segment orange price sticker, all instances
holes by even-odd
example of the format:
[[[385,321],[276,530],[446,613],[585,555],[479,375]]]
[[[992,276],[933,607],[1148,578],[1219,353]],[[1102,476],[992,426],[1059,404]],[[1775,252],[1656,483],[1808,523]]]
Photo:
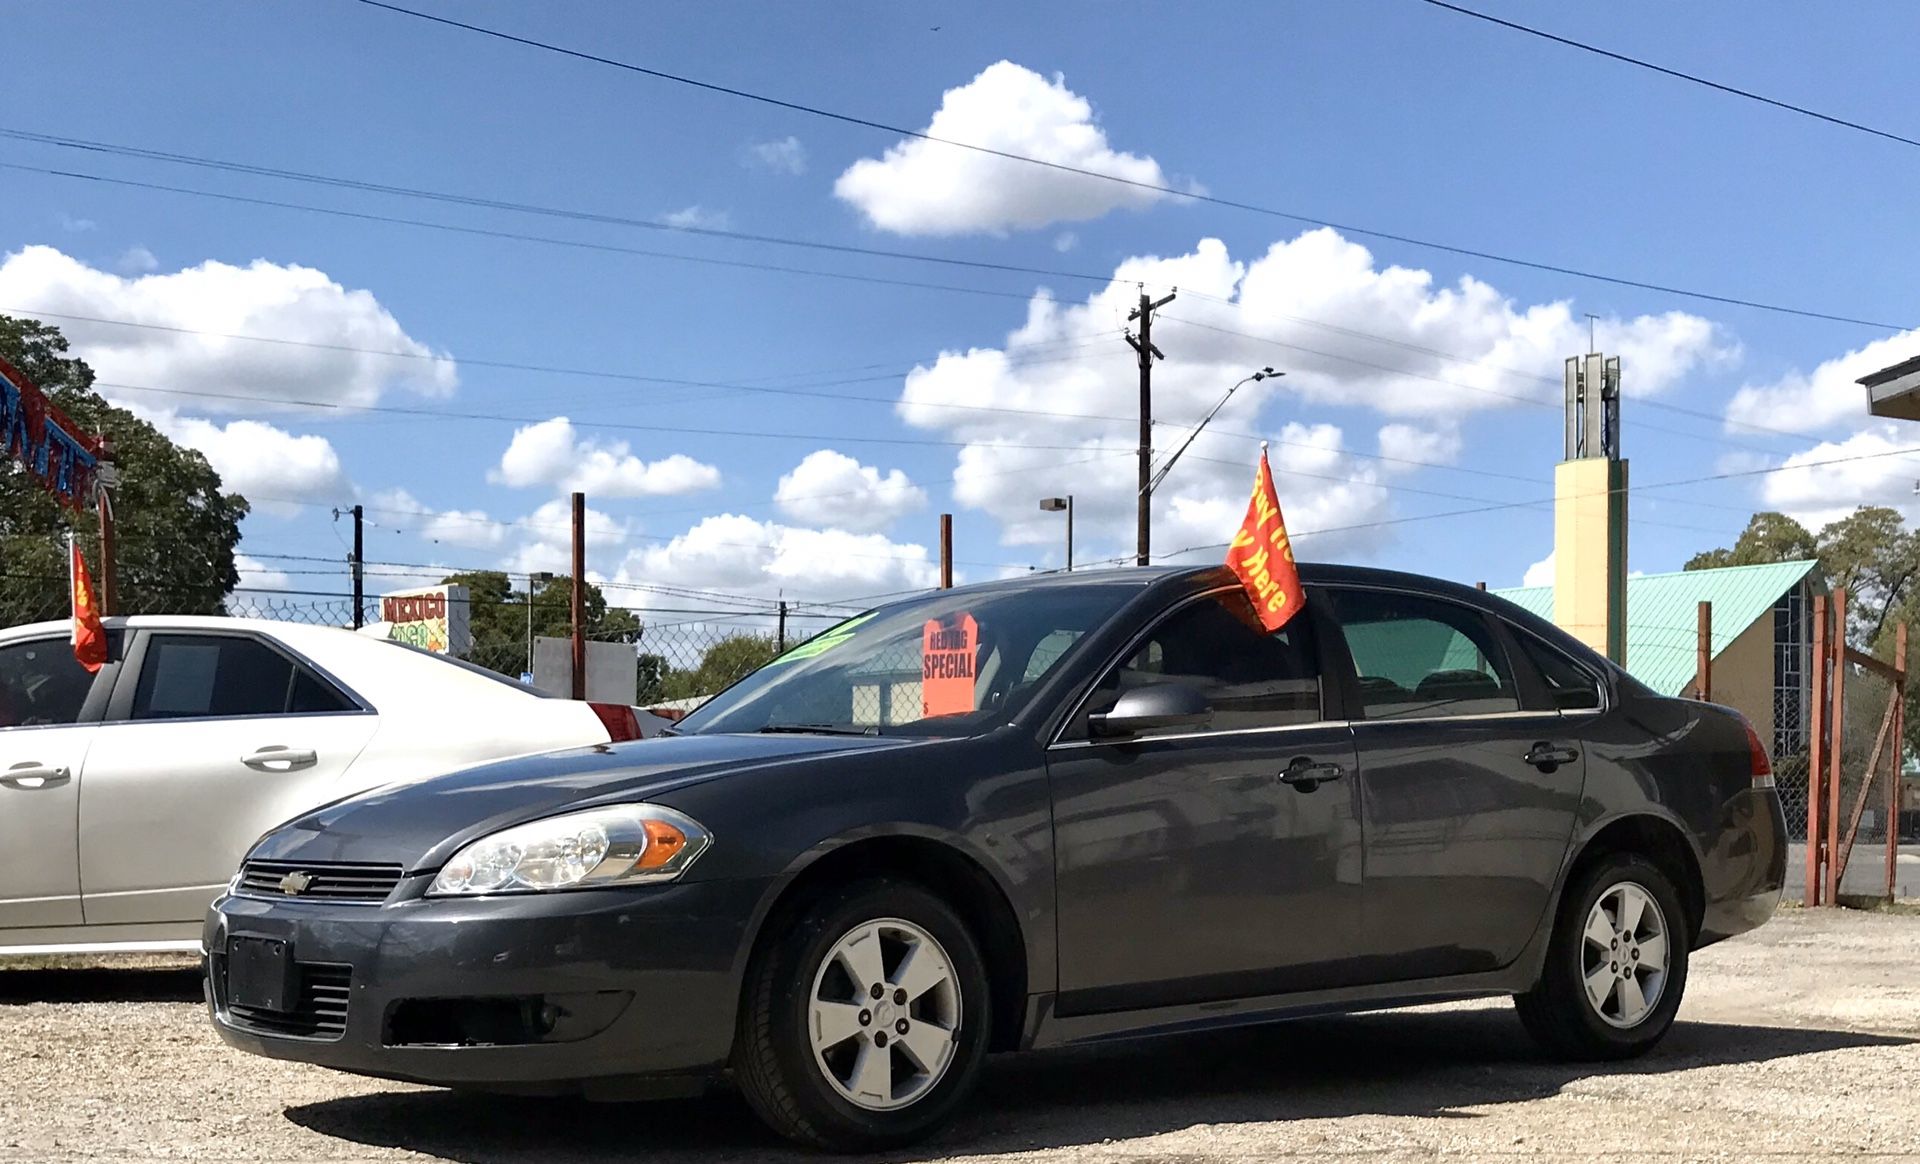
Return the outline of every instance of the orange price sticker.
[[[923,716],[930,717],[971,713],[975,708],[975,671],[978,631],[976,620],[969,614],[964,614],[926,621],[923,633],[922,663]]]

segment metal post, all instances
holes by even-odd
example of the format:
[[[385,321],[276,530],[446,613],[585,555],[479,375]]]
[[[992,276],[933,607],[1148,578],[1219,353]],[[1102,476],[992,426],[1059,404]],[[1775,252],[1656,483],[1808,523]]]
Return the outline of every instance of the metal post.
[[[111,501],[111,488],[117,481],[117,469],[113,464],[113,444],[111,438],[102,432],[99,437],[100,446],[99,465],[96,471],[95,499],[98,519],[101,560],[100,614],[104,617],[120,613],[118,598],[114,518]]]
[[[1711,602],[1699,601],[1697,608],[1696,698],[1702,701],[1712,701],[1711,667],[1712,663],[1712,621]]]
[[[1828,636],[1828,609],[1826,595],[1815,595],[1813,601],[1812,690],[1807,781],[1805,878],[1803,904],[1810,908],[1820,905],[1823,834],[1822,808],[1826,762],[1826,730],[1828,719],[1829,681],[1827,640]]]
[[[1904,710],[1907,675],[1907,652],[1908,626],[1903,622],[1896,627],[1894,667],[1897,675],[1894,685],[1889,782],[1886,800],[1887,812],[1885,847],[1886,898],[1891,902],[1896,895],[1899,839],[1900,796],[1904,755]]]
[[[1832,907],[1838,904],[1840,869],[1838,861],[1845,712],[1846,646],[1848,595],[1845,587],[1835,587],[1833,593],[1833,626],[1829,636],[1828,649],[1832,660],[1831,707],[1828,718],[1830,740],[1827,802],[1824,807],[1826,834],[1825,904]]]
[[[527,656],[525,671],[531,677],[534,667],[534,615],[533,611],[534,593],[534,585],[533,572],[530,571],[527,576],[526,602]]]
[[[571,494],[572,510],[572,563],[571,598],[572,697],[577,700],[586,699],[586,649],[584,624],[585,610],[585,511],[584,492],[575,492]]]
[[[352,507],[353,527],[352,574],[352,591],[353,597],[352,626],[358,631],[363,625],[364,589],[363,511],[363,505],[356,504]]]
[[[1066,512],[1066,553],[1065,570],[1070,573],[1073,569],[1074,547],[1074,498],[1072,494],[1068,494],[1066,498],[1067,505]]]
[[[952,588],[953,582],[952,514],[942,513],[940,517],[940,567],[940,589]]]
[[[786,646],[788,605],[785,599],[780,599],[778,603],[776,647],[778,652],[784,653]]]

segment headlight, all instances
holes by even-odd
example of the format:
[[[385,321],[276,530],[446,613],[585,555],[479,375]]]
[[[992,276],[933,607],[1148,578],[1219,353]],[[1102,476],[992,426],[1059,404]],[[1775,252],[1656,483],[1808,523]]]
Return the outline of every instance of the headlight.
[[[663,805],[639,804],[580,811],[509,828],[466,845],[447,862],[428,891],[429,896],[467,895],[556,890],[605,885],[670,881],[680,876],[711,843],[711,835],[695,821]]]

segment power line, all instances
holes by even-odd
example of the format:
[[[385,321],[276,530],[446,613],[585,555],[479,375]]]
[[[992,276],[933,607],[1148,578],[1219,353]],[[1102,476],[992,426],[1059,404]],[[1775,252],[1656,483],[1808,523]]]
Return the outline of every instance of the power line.
[[[945,138],[867,118],[684,76],[377,0],[357,0],[362,4],[421,20],[685,86],[821,118],[1160,194],[1369,237],[1551,273],[1735,306],[1889,330],[1908,330],[1900,326],[1838,314],[1683,288],[1384,231],[1067,164],[982,145]]]
[[[1910,146],[1920,146],[1920,140],[1819,111],[1726,83],[1570,38],[1441,0],[1420,0],[1430,6],[1508,29],[1716,91],[1746,99],[1812,119]]]

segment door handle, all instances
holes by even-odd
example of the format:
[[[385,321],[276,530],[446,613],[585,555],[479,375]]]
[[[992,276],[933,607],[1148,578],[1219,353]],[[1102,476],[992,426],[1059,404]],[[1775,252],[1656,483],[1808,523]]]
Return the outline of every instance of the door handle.
[[[1571,747],[1557,746],[1544,741],[1534,743],[1524,758],[1525,762],[1547,773],[1553,773],[1560,765],[1574,763],[1579,757],[1579,750]]]
[[[1313,792],[1321,783],[1341,779],[1345,773],[1344,768],[1336,763],[1314,761],[1307,757],[1296,757],[1280,775],[1280,781],[1303,792]]]
[[[70,771],[64,767],[44,765],[37,762],[29,761],[10,765],[0,776],[0,784],[22,790],[35,790],[62,785],[70,781]]]
[[[317,763],[317,755],[312,749],[290,749],[285,746],[275,745],[260,748],[253,753],[239,758],[242,764],[260,771],[285,772],[310,767]]]

